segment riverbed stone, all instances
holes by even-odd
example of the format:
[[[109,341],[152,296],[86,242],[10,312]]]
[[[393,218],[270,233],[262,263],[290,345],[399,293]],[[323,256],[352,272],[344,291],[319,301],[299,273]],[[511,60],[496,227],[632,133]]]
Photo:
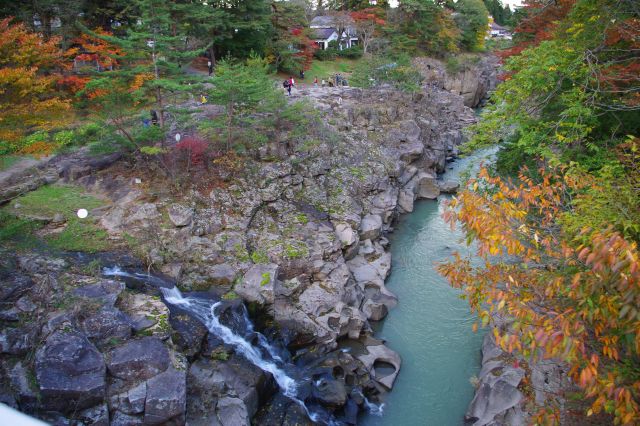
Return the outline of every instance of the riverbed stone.
[[[344,384],[341,381],[324,377],[317,380],[313,387],[313,396],[322,404],[334,408],[340,408],[346,403],[347,395]]]
[[[132,388],[127,390],[124,392],[111,396],[109,400],[109,404],[112,410],[116,410],[122,413],[132,415],[140,414],[144,412],[147,393],[147,382],[142,382]]]
[[[162,341],[154,337],[145,337],[140,339],[130,341],[110,351],[107,356],[107,366],[110,374],[116,377],[127,381],[144,380],[154,376],[166,370],[170,363],[169,353]]]
[[[105,375],[106,371],[103,356],[87,338],[75,330],[61,330],[50,335],[36,354],[36,374],[43,406],[53,410],[70,411],[91,407],[103,401],[105,394],[106,386]]]
[[[382,344],[377,344],[366,346],[366,353],[358,355],[356,358],[361,361],[374,377],[374,379],[388,389],[392,389],[393,385],[401,367],[401,357],[394,351]],[[393,366],[395,370],[394,372],[383,377],[375,377],[375,363],[378,361],[384,362]]]
[[[233,283],[236,277],[236,271],[231,265],[227,264],[219,264],[208,268],[207,273],[208,279],[212,284],[217,285],[229,285]]]
[[[218,401],[216,410],[217,412],[217,416],[221,426],[249,426],[250,422],[250,418],[245,405],[241,399],[233,397],[223,397]]]
[[[105,344],[113,339],[127,340],[131,335],[132,325],[130,319],[117,308],[107,307],[100,310],[94,314],[82,321],[81,326],[86,336],[97,345]]]

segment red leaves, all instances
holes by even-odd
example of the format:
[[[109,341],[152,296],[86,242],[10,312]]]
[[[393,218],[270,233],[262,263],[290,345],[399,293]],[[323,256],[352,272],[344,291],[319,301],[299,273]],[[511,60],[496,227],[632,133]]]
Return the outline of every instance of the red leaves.
[[[198,165],[203,163],[204,159],[204,155],[208,149],[209,145],[207,141],[199,137],[195,136],[189,136],[181,140],[176,146],[177,150],[186,154],[189,160],[192,165]]]

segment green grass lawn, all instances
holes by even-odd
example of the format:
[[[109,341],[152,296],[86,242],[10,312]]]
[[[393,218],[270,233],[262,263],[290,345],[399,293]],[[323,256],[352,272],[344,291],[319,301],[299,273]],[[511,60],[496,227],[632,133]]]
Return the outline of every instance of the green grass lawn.
[[[29,157],[14,155],[7,155],[3,156],[0,156],[0,171],[6,170],[10,167],[23,159]]]
[[[302,84],[312,85],[315,77],[318,77],[319,83],[323,78],[327,80],[333,77],[337,73],[343,74],[347,78],[361,59],[353,59],[337,58],[330,61],[322,61],[314,59],[309,70],[305,71],[305,78]],[[281,81],[289,77],[289,75],[281,72],[275,75],[276,80]],[[293,76],[297,83],[299,81],[299,77],[297,74]]]
[[[33,233],[44,226],[44,221],[37,218],[50,218],[59,213],[63,215],[66,220],[66,226],[62,232],[49,234],[45,238],[45,242],[51,247],[63,250],[94,252],[109,249],[108,233],[99,227],[91,216],[84,219],[77,218],[76,211],[82,208],[89,210],[105,205],[103,201],[93,196],[86,194],[81,187],[66,185],[48,185],[24,195],[14,200],[6,207],[0,211],[0,241],[14,242],[23,247],[25,241],[34,240]]]

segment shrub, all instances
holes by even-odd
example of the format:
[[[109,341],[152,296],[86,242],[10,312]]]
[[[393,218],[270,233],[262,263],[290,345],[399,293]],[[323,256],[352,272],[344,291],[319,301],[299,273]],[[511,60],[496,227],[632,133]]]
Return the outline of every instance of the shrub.
[[[353,47],[341,50],[338,51],[338,56],[341,57],[351,59],[357,59],[363,56],[363,50],[360,46],[355,46]]]
[[[197,136],[188,136],[181,140],[175,147],[179,152],[181,157],[186,157],[191,165],[198,165],[203,163],[209,146],[208,142],[202,138]]]

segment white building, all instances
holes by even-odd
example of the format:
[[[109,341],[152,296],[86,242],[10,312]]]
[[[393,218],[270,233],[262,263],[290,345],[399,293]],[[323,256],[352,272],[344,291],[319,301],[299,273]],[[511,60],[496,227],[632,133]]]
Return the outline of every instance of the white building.
[[[311,22],[310,26],[314,31],[312,38],[318,45],[323,50],[327,49],[331,41],[338,41],[338,31],[335,24],[334,17],[330,16],[316,16]],[[340,50],[358,45],[358,40],[354,25],[348,25],[342,34],[341,41],[339,47]]]

